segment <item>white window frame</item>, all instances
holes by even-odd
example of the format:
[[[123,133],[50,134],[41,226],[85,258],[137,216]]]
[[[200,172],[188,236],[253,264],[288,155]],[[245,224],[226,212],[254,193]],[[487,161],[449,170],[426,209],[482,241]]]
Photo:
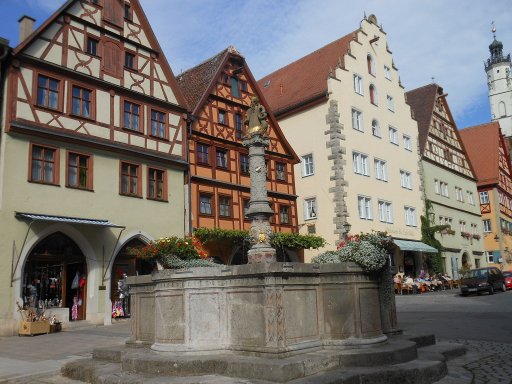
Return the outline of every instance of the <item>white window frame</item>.
[[[434,182],[434,189],[435,193],[439,195],[440,193],[440,181],[437,179],[435,179]]]
[[[303,155],[301,158],[302,168],[302,177],[306,177],[314,175],[314,158],[312,153],[308,153],[310,154]]]
[[[460,202],[464,202],[463,196],[463,192],[462,188],[459,187],[455,187],[456,199],[456,200]]]
[[[353,152],[353,172],[360,175],[369,176],[369,172],[368,155],[358,152]]]
[[[412,151],[412,140],[410,136],[404,134],[403,137],[403,144],[405,149],[409,151]]]
[[[484,192],[479,192],[480,204],[488,204],[489,202],[489,196],[488,191],[482,191]]]
[[[492,263],[496,262],[494,260],[494,252],[492,251],[485,251],[486,258],[488,263]]]
[[[312,220],[317,218],[318,216],[318,211],[315,197],[311,198],[308,198],[304,200],[304,220]]]
[[[467,199],[468,203],[471,205],[475,205],[473,192],[469,191],[466,191]]]
[[[398,131],[395,127],[389,126],[389,137],[390,143],[395,144],[393,145],[398,145]]]
[[[384,65],[384,72],[385,78],[391,81],[392,79],[391,72],[391,68],[386,65]]]
[[[466,222],[462,220],[460,220],[459,223],[460,227],[460,231],[462,232],[466,232]]]
[[[371,202],[371,198],[366,196],[358,195],[358,208],[359,218],[365,220],[373,220],[372,207]]]
[[[363,113],[357,109],[356,108],[352,108],[352,125],[353,129],[362,132],[364,132],[363,118]]]
[[[407,189],[412,190],[412,177],[410,172],[404,170],[400,170],[400,181],[401,187]]]
[[[379,137],[380,139],[381,135],[380,125],[377,119],[373,119],[372,122],[372,132],[373,136],[378,137]]]
[[[448,183],[441,181],[440,184],[440,191],[442,196],[450,198],[449,197],[449,192]]]
[[[485,233],[489,233],[492,232],[492,228],[491,221],[490,219],[484,219],[483,222],[483,230]]]
[[[364,90],[363,79],[360,75],[356,74],[354,74],[354,90],[357,94],[362,95],[364,95]]]
[[[417,226],[416,215],[416,209],[412,207],[408,206],[404,206],[405,222],[407,227],[408,226],[415,227]]]
[[[388,223],[392,224],[393,222],[392,205],[392,203],[387,201],[381,200],[378,201],[379,221],[381,222]]]
[[[394,98],[392,96],[388,95],[387,96],[387,108],[388,110],[393,112],[395,111],[394,104]]]
[[[384,160],[380,160],[382,159],[375,158],[374,161],[374,166],[375,178],[378,180],[384,181],[388,181],[387,174],[387,162]]]

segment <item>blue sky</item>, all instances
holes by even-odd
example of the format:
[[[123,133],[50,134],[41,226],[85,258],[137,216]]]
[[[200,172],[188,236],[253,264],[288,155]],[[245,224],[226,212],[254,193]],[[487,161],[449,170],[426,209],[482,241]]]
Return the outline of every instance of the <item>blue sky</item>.
[[[483,63],[489,56],[488,45],[492,42],[491,21],[495,22],[498,40],[503,41],[505,53],[512,52],[512,10],[509,0],[431,0],[427,1],[415,0],[245,0],[141,0],[142,5],[160,43],[175,74],[194,66],[233,44],[245,57],[254,75],[257,79],[305,55],[358,28],[363,15],[374,13],[388,36],[389,45],[406,91],[432,82],[432,76],[448,95],[448,101],[459,129],[490,121],[487,87]],[[9,39],[12,46],[18,43],[17,19],[24,14],[34,17],[38,26],[63,4],[65,0],[0,0],[2,19],[0,26],[0,36]]]

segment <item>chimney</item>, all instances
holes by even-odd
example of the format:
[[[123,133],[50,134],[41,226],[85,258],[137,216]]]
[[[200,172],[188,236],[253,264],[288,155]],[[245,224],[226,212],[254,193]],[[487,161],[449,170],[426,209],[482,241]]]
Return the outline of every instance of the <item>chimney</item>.
[[[34,31],[34,27],[35,19],[29,16],[25,15],[18,20],[19,26],[19,43],[21,43]]]

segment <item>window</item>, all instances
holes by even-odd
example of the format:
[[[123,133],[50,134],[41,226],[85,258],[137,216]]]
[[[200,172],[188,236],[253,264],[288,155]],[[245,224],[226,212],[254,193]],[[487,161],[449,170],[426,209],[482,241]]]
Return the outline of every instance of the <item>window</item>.
[[[141,131],[140,120],[140,105],[128,101],[124,101],[124,119],[123,126],[124,128],[136,131]]]
[[[411,189],[412,189],[411,173],[404,170],[400,170],[400,183],[402,188]]]
[[[451,229],[453,219],[448,217],[439,216],[439,225],[449,225]]]
[[[165,138],[166,136],[166,114],[152,109],[151,112],[151,135],[156,137]]]
[[[379,180],[385,181],[389,180],[387,178],[387,170],[386,161],[378,159],[375,159],[374,162],[375,174],[375,178]]]
[[[375,86],[372,83],[369,87],[370,98],[370,102],[375,105],[378,105],[377,100],[377,94]]]
[[[239,98],[240,96],[239,87],[239,83],[237,78],[235,77],[231,77],[231,92],[233,97]]]
[[[227,123],[226,112],[223,110],[218,110],[218,123],[221,124],[227,125]]]
[[[216,165],[218,168],[222,168],[227,169],[228,167],[228,154],[227,150],[217,148],[216,151]]]
[[[162,200],[167,200],[166,191],[166,171],[161,169],[148,168],[148,189],[147,196],[149,199]]]
[[[409,151],[412,151],[412,145],[411,138],[409,136],[405,135],[403,135],[403,144],[405,149]]]
[[[465,201],[463,199],[463,192],[461,188],[457,187],[455,187],[456,196],[456,200],[461,202]]]
[[[378,202],[379,220],[381,222],[389,223],[393,223],[392,206],[393,205],[389,202],[379,200]]]
[[[483,192],[481,192],[479,193],[480,199],[480,204],[488,204],[489,202],[489,196],[487,191]]]
[[[231,217],[231,197],[227,196],[219,196],[219,216],[224,217]]]
[[[364,196],[358,196],[358,204],[359,218],[362,219],[367,220],[371,220],[373,219],[372,215],[371,202],[371,198]]]
[[[352,109],[352,119],[353,129],[363,132],[364,130],[362,118],[362,112],[359,111],[355,109]]]
[[[130,5],[131,4],[125,3],[124,6],[124,18],[128,20],[132,21],[132,9]]]
[[[375,119],[373,120],[372,121],[372,134],[377,137],[381,137],[380,126],[377,120]]]
[[[276,162],[276,176],[277,180],[281,180],[282,181],[286,180],[286,173],[285,175],[286,166],[284,163]]]
[[[87,37],[86,46],[86,52],[91,55],[98,56],[99,56],[98,45],[99,47],[99,40],[96,39],[91,37]]]
[[[391,70],[389,66],[384,65],[384,74],[386,79],[391,80],[392,80],[391,74]]]
[[[199,199],[199,203],[200,209],[199,207],[200,214],[205,215],[211,215],[212,213],[212,207],[211,203],[212,195],[208,194],[200,193]]]
[[[460,222],[459,220],[460,230],[461,232],[465,232],[466,230],[466,222],[461,220]]]
[[[235,113],[235,126],[236,138],[238,139],[242,139],[243,135],[243,127],[242,118],[241,114],[237,113],[236,115]]]
[[[387,96],[387,107],[390,111],[394,112],[394,100],[392,96],[388,95]]]
[[[247,92],[248,90],[247,83],[246,81],[240,80],[239,82],[241,91]]]
[[[367,56],[367,63],[368,73],[372,75],[375,75],[375,63],[371,55],[369,53]]]
[[[53,109],[59,109],[59,103],[60,81],[43,75],[38,75],[37,94],[37,105]]]
[[[311,198],[309,199],[305,199],[304,204],[304,218],[305,220],[316,219],[317,215],[316,209],[316,198]]]
[[[243,199],[243,209],[244,219],[247,220],[250,218],[247,215],[250,205],[250,200],[248,199]]]
[[[363,175],[368,176],[369,176],[368,156],[357,152],[353,152],[353,169],[354,173]]]
[[[469,204],[474,205],[475,205],[473,193],[470,191],[466,191],[467,200]]]
[[[59,162],[58,151],[54,148],[32,145],[31,148],[31,158],[30,181],[35,182],[49,184],[58,184],[58,168]]]
[[[140,165],[131,163],[121,162],[121,188],[120,192],[122,195],[133,196],[141,196],[141,192],[140,177],[141,179]]]
[[[90,90],[82,88],[77,86],[73,86],[72,91],[71,112],[73,115],[80,116],[87,118],[91,118],[91,97],[92,93]]]
[[[289,224],[289,206],[285,205],[280,205],[279,210],[280,225],[281,224]]]
[[[302,166],[303,172],[303,177],[310,176],[314,174],[314,170],[313,155],[311,154],[307,154],[309,155],[302,156],[302,160],[303,168]]]
[[[363,80],[361,76],[354,74],[354,91],[359,94],[362,95],[363,95]]]
[[[127,52],[125,52],[125,62],[124,66],[129,69],[136,69],[136,66],[135,61],[136,57],[133,53]]]
[[[398,138],[397,129],[393,127],[389,127],[389,139],[392,144],[398,145]]]
[[[491,224],[491,220],[490,219],[487,219],[483,220],[483,231],[487,233],[492,232]]]
[[[415,227],[417,226],[415,208],[414,208],[406,206],[404,208],[405,216],[405,220],[406,226],[410,226]]]
[[[200,163],[205,164],[209,164],[209,146],[205,144],[201,143],[197,143],[197,162]]]
[[[249,172],[249,156],[245,154],[240,154],[240,172],[246,174],[250,173]]]
[[[440,185],[441,195],[445,197],[449,197],[449,193],[448,184],[445,182],[440,182]]]
[[[496,262],[493,260],[495,259],[494,256],[494,252],[492,251],[486,251],[485,253],[487,258],[487,262],[490,263],[492,263]]]
[[[123,27],[123,19],[124,11],[123,4],[125,3],[117,0],[104,0],[103,16],[104,20],[113,24],[119,27]]]
[[[434,186],[435,192],[436,194],[440,194],[440,184],[439,180],[435,179],[434,182]]]
[[[69,152],[67,160],[67,175],[66,186],[68,187],[86,189],[92,189],[92,169],[91,165],[92,161],[90,156],[87,155]]]

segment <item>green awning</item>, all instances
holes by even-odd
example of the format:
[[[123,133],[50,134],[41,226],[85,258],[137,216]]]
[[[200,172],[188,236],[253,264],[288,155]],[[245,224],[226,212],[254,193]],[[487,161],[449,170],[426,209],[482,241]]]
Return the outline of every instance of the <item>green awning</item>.
[[[403,240],[393,239],[394,244],[398,246],[401,250],[406,251],[411,251],[431,253],[437,253],[438,251],[437,249],[419,241]]]

